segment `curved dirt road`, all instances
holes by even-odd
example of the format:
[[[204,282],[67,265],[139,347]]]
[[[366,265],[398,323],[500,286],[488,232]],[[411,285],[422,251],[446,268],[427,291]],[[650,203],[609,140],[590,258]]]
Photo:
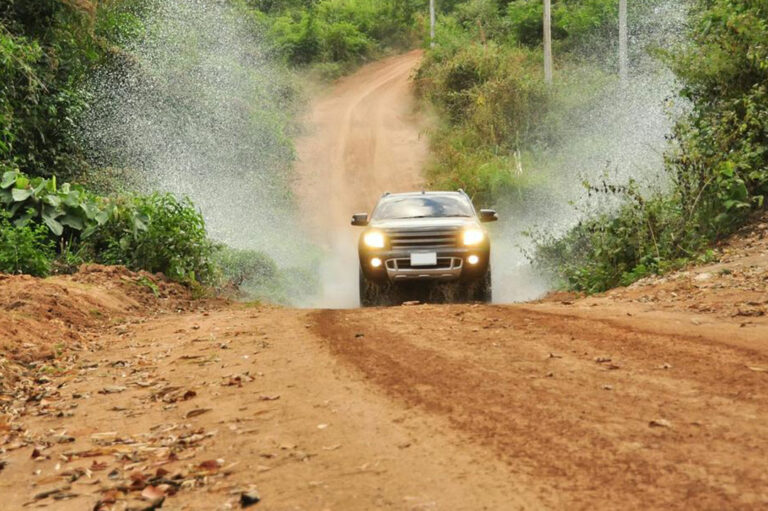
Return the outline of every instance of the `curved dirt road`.
[[[412,92],[411,77],[422,55],[422,51],[413,51],[403,55],[389,58],[365,67],[353,75],[340,80],[324,95],[315,101],[310,113],[305,120],[306,134],[297,141],[297,181],[294,189],[305,217],[317,232],[337,231],[339,227],[348,225],[352,212],[369,211],[382,192],[412,191],[421,185],[421,171],[428,154],[427,139],[420,134],[424,127],[424,121],[417,112]]]
[[[257,488],[262,500],[254,509],[315,511],[585,509],[768,509],[768,221],[731,241],[718,264],[679,273],[587,299],[569,298],[519,306],[426,305],[360,310],[297,310],[257,305],[191,302],[182,292],[162,282],[154,292],[145,283],[153,277],[112,269],[46,279],[0,276],[0,471],[2,509],[98,510],[155,509],[158,494],[167,499],[162,509],[195,510],[241,509],[242,494]],[[323,177],[312,182],[310,167],[305,168],[307,208],[320,230],[357,208],[366,209],[379,191],[353,185],[359,161],[372,162],[384,188],[399,184],[389,171],[391,144],[401,143],[415,166],[424,156],[408,94],[407,76],[419,54],[410,54],[362,69],[363,82],[345,81],[314,112],[323,131],[303,144],[327,138],[329,152],[313,150]],[[338,137],[329,121],[341,118]]]
[[[357,232],[349,226],[351,215],[356,212],[370,211],[382,192],[412,191],[421,185],[421,171],[428,154],[427,140],[422,134],[426,122],[417,111],[412,91],[411,77],[421,57],[421,50],[408,53],[368,65],[353,75],[340,80],[316,101],[305,121],[306,134],[297,141],[296,182],[294,188],[308,234],[327,252],[322,273],[323,295],[317,303],[325,307],[357,307],[356,239]]]

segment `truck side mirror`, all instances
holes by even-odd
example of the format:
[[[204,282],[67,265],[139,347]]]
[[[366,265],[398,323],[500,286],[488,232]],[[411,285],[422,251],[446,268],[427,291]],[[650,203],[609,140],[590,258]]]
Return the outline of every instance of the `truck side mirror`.
[[[494,222],[498,220],[498,217],[496,211],[491,209],[480,209],[480,218],[481,222]]]
[[[368,215],[367,213],[356,213],[358,214],[353,214],[352,218],[351,225],[356,226],[366,226],[369,224]]]

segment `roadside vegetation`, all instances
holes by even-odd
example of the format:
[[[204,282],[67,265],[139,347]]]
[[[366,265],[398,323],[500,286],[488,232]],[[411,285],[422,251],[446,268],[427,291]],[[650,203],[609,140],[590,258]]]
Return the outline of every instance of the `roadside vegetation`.
[[[256,8],[274,47],[274,52],[290,65],[304,68],[324,79],[335,78],[361,64],[395,51],[400,51],[420,45],[424,38],[428,0],[250,0],[249,5]]]
[[[34,0],[11,0],[0,5],[0,224],[0,272],[42,275],[75,271],[81,263],[125,264],[129,269],[163,273],[170,279],[194,286],[214,286],[236,296],[247,290],[248,295],[286,302],[297,285],[292,276],[301,274],[307,287],[314,281],[295,269],[284,273],[269,257],[259,251],[233,249],[210,239],[201,212],[187,199],[163,193],[138,193],[147,188],[139,172],[126,164],[119,149],[94,154],[79,125],[95,101],[89,81],[94,75],[130,67],[140,81],[153,82],[153,68],[138,69],[131,45],[155,28],[148,23],[158,3],[152,0],[124,0],[115,2]],[[281,176],[285,182],[294,155],[289,137],[294,119],[284,105],[265,105],[255,102],[250,131],[270,140],[265,170]],[[255,42],[280,51],[277,45],[262,42],[270,23],[265,14],[243,1],[232,0],[232,11],[246,20]],[[167,107],[174,102],[155,82],[156,102]],[[287,100],[294,94],[289,77],[272,88],[282,87]]]
[[[40,275],[71,271],[84,261],[115,264],[162,273],[179,282],[212,285],[282,300],[311,275],[292,269],[290,279],[266,254],[224,247],[209,238],[200,210],[186,199],[165,194],[137,194],[136,173],[115,161],[94,160],[76,127],[93,100],[86,83],[95,72],[131,62],[130,43],[143,35],[154,0],[93,1],[7,0],[0,9],[0,272]],[[415,80],[420,95],[435,109],[440,121],[431,136],[434,159],[427,171],[432,187],[466,189],[477,202],[490,203],[557,185],[559,176],[548,158],[577,119],[599,99],[600,91],[617,83],[615,55],[617,0],[553,0],[553,31],[556,69],[554,86],[544,84],[541,61],[541,0],[441,0],[436,46],[426,45],[428,0],[229,0],[272,60],[280,62],[286,75],[301,77],[308,73],[330,79],[390,52],[423,45],[428,51]],[[691,17],[685,46],[655,50],[654,56],[674,71],[692,108],[678,119],[670,138],[674,143],[665,156],[664,184],[649,188],[637,183],[587,183],[588,193],[610,196],[615,207],[583,215],[581,223],[562,236],[538,239],[535,260],[572,289],[597,292],[709,256],[712,243],[734,231],[763,206],[768,181],[768,49],[768,5],[744,0],[690,0]],[[286,184],[291,161],[292,113],[272,104],[254,124],[254,130],[269,131],[278,149],[268,167]],[[630,15],[639,19],[662,0],[633,1]],[[287,84],[280,92],[287,97],[298,94]]]
[[[542,67],[542,1],[527,1],[472,0],[460,3],[439,19],[436,48],[429,50],[416,78],[419,93],[435,107],[442,121],[432,136],[434,159],[428,171],[431,184],[438,188],[465,188],[478,203],[490,203],[509,193],[539,187],[542,179],[550,179],[543,154],[557,145],[572,118],[590,106],[611,77],[608,68],[615,63],[589,60],[594,48],[607,46],[609,40],[616,38],[617,1],[611,0],[596,0],[553,2],[553,37],[558,60],[558,78],[552,88],[545,85]],[[523,172],[524,167],[541,169],[537,173]]]
[[[564,288],[595,293],[695,261],[712,258],[711,245],[748,221],[752,210],[763,208],[768,178],[768,109],[766,51],[763,41],[768,40],[768,4],[738,0],[695,1],[690,4],[691,17],[685,45],[653,49],[653,56],[672,69],[682,86],[681,96],[689,101],[692,108],[676,121],[664,161],[663,178],[653,186],[631,180],[622,184],[606,182],[585,183],[587,193],[619,206],[589,211],[573,212],[584,219],[564,235],[536,234],[535,262],[557,277]],[[421,94],[438,111],[441,122],[432,137],[434,160],[427,173],[432,185],[442,188],[464,187],[479,203],[492,203],[530,194],[559,181],[549,160],[572,121],[596,99],[602,88],[618,81],[616,60],[601,56],[616,54],[618,2],[609,0],[553,1],[553,34],[557,68],[553,87],[544,84],[541,51],[542,29],[542,2],[531,0],[504,1],[470,0],[445,13],[440,20],[437,47],[429,51],[416,80]],[[629,15],[638,17],[662,2],[647,1],[634,3]]]
[[[768,4],[733,0],[697,2],[689,35],[691,44],[662,56],[683,83],[682,95],[691,101],[692,111],[677,122],[672,135],[677,145],[666,154],[665,170],[670,184],[667,189],[650,194],[639,193],[635,183],[609,191],[623,198],[622,206],[616,211],[589,218],[563,237],[543,244],[538,252],[541,262],[557,272],[570,288],[596,293],[617,285],[626,285],[640,278],[679,267],[689,262],[713,257],[710,247],[748,221],[753,212],[764,208],[768,182],[768,52],[764,43],[768,38]]]

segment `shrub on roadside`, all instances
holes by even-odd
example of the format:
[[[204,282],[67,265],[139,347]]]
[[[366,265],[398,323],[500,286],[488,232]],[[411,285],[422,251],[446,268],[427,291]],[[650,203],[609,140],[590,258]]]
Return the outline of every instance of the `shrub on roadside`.
[[[7,212],[0,212],[0,273],[19,274],[28,274],[41,277],[50,274],[52,260],[55,256],[54,243],[49,239],[48,230],[45,226],[37,224],[30,224],[18,227],[8,220],[10,216]]]
[[[256,4],[256,8],[266,15],[264,20],[269,26],[270,37],[277,50],[289,63],[297,65],[337,63],[349,67],[372,57],[392,47],[407,47],[418,39],[414,34],[420,31],[417,13],[423,12],[426,2],[382,2],[378,0],[321,0],[305,6],[294,2],[261,2]]]
[[[538,249],[539,260],[559,274],[567,287],[590,292],[598,292],[617,285],[626,285],[647,274],[662,273],[687,261],[710,256],[705,247],[733,232],[747,221],[754,210],[764,208],[768,184],[768,85],[768,47],[762,43],[768,39],[768,3],[737,0],[702,1],[691,29],[691,43],[678,52],[670,52],[666,57],[684,85],[683,94],[694,104],[691,113],[679,121],[673,133],[678,148],[667,155],[666,169],[671,183],[670,190],[647,198],[641,197],[630,188],[610,191],[625,197],[622,206],[615,212],[594,217],[578,226],[560,240],[545,240]]]
[[[213,255],[212,261],[217,271],[216,280],[219,287],[235,289],[239,289],[245,286],[253,286],[263,282],[274,280],[277,276],[278,270],[276,263],[264,253],[252,250],[236,249],[224,246],[218,248]]]
[[[111,200],[106,207],[107,219],[103,224],[84,233],[86,244],[95,261],[105,264],[121,264],[133,270],[143,270],[162,273],[173,280],[184,282],[207,282],[212,276],[212,255],[216,246],[208,239],[203,217],[188,199],[178,199],[171,194],[154,194],[146,196],[130,196]]]

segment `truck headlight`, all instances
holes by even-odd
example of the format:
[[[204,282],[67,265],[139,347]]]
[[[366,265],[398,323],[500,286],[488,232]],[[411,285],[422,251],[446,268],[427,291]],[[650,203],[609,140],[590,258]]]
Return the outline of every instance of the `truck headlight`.
[[[484,233],[481,229],[475,228],[468,228],[463,233],[463,244],[466,246],[472,246],[480,244],[484,239]]]
[[[376,248],[380,249],[385,247],[385,239],[383,233],[376,231],[370,231],[364,234],[363,241],[366,246],[370,248]]]

